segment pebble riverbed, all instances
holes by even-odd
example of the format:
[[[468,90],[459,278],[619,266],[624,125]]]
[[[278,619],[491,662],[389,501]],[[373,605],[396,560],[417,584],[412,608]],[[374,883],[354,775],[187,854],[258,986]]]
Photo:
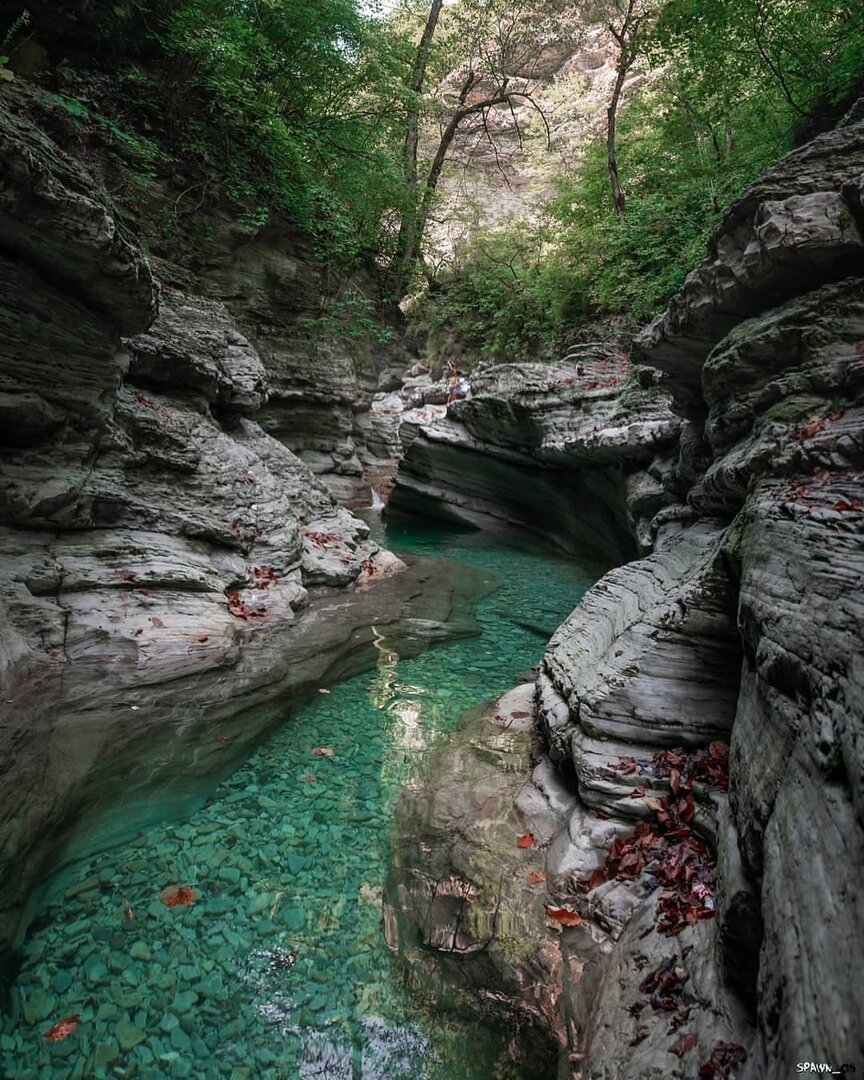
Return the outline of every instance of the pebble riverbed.
[[[500,693],[539,658],[544,643],[537,627],[553,629],[605,568],[513,547],[485,536],[416,528],[391,530],[387,541],[394,549],[459,559],[487,571],[498,587],[477,606],[482,634],[406,660],[382,647],[377,670],[340,683],[299,709],[188,817],[147,826],[118,845],[65,867],[48,886],[23,950],[23,963],[12,996],[12,1015],[0,1017],[0,1076],[12,1080],[86,1080],[103,1077],[256,1080],[488,1080],[503,1050],[503,1034],[430,1012],[407,992],[382,938],[380,899],[388,858],[393,804],[401,787],[423,764],[424,751],[453,728],[462,710]],[[158,894],[169,884],[191,886],[197,898],[186,906],[166,907]],[[43,1035],[58,1020],[76,1012],[80,1018],[72,1035],[51,1043]]]

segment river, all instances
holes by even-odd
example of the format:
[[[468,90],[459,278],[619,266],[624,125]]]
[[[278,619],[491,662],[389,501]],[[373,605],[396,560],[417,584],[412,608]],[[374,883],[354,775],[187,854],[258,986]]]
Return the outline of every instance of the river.
[[[455,559],[480,568],[493,588],[476,608],[481,634],[400,660],[397,644],[381,642],[377,669],[338,684],[286,715],[286,722],[205,798],[191,816],[122,823],[129,839],[66,865],[49,884],[24,945],[11,1016],[0,1019],[0,1075],[17,1080],[189,1077],[240,1080],[485,1080],[501,1072],[505,1036],[430,1010],[410,995],[382,938],[380,898],[387,867],[393,806],[401,787],[422,769],[426,751],[453,729],[462,711],[505,690],[540,658],[545,640],[605,568],[477,533],[391,525],[385,540],[393,550]],[[159,897],[165,885],[188,885],[194,901],[169,907]],[[58,1019],[77,1013],[75,1031],[58,1042],[43,1036]]]

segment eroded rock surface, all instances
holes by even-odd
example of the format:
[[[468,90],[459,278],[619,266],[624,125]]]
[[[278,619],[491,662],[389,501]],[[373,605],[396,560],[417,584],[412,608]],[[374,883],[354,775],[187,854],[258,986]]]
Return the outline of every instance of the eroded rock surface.
[[[587,1080],[705,1075],[782,1080],[802,1061],[855,1062],[864,1058],[864,884],[862,615],[864,611],[864,459],[861,389],[864,290],[860,209],[864,125],[858,108],[835,130],[788,156],[731,206],[712,242],[708,258],[638,342],[639,358],[664,374],[678,418],[678,444],[626,480],[628,493],[647,499],[654,515],[640,537],[644,557],[606,574],[552,638],[541,665],[534,708],[543,754],[500,769],[501,797],[490,809],[467,800],[453,860],[435,835],[448,816],[427,790],[406,795],[405,837],[393,871],[407,921],[396,943],[410,959],[420,921],[412,854],[422,842],[461,884],[460,927],[482,919],[492,904],[486,838],[507,821],[512,833],[496,852],[509,882],[521,872],[516,826],[531,831],[545,883],[552,909],[565,912],[563,928],[547,925],[535,895],[515,901],[530,950],[480,978],[479,1000],[523,999],[529,971],[546,983],[530,991],[551,1006],[530,1015],[561,1046],[560,1073]],[[482,394],[425,437],[462,448],[490,429],[496,453],[544,454],[549,432],[530,412],[513,425],[509,406],[489,407]],[[570,800],[549,830],[534,830],[518,814],[545,760]],[[454,913],[427,904],[422,940],[439,951]],[[605,426],[596,440],[570,440],[567,451],[604,453]],[[475,728],[474,754],[496,736]],[[571,400],[560,415],[581,418],[583,405]],[[560,942],[558,963],[547,961],[550,943]],[[461,805],[451,779],[448,804]]]
[[[34,94],[18,86],[4,88],[0,124],[0,450],[0,954],[24,925],[29,891],[65,843],[66,826],[133,787],[222,769],[285,713],[287,703],[331,678],[359,669],[374,657],[372,626],[399,625],[403,647],[466,630],[450,616],[476,585],[434,578],[423,564],[410,568],[370,540],[368,525],[345,510],[284,439],[267,434],[269,402],[283,391],[273,368],[224,302],[170,285],[159,292],[151,264],[118,227],[99,183],[33,123]],[[249,289],[245,304],[264,303],[261,294]]]
[[[419,416],[402,421],[403,454],[389,506],[391,512],[420,513],[487,528],[528,528],[563,550],[589,552],[622,561],[632,556],[638,544],[649,543],[650,523],[660,506],[672,500],[663,476],[666,456],[674,452],[681,423],[671,410],[668,395],[646,374],[644,386],[623,364],[612,365],[599,361],[577,364],[498,365],[475,376],[472,398],[450,404],[444,417]]]

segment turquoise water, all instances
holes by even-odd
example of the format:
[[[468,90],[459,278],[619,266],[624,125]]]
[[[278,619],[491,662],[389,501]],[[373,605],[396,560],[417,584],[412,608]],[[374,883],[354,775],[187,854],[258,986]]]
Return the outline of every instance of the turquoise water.
[[[387,543],[397,550],[459,559],[484,570],[497,586],[477,607],[482,634],[406,660],[382,645],[376,670],[345,681],[301,707],[187,819],[150,826],[127,842],[67,867],[51,882],[23,952],[23,965],[13,996],[13,1015],[0,1019],[0,1076],[17,1080],[116,1077],[226,1077],[232,1080],[488,1080],[506,1053],[502,1034],[429,1013],[405,989],[382,937],[380,899],[388,858],[392,808],[401,786],[422,767],[425,751],[452,730],[462,710],[506,690],[543,652],[542,627],[552,631],[605,568],[503,544],[482,534],[391,527]],[[167,908],[158,895],[170,883],[195,889],[194,903]],[[42,1037],[59,1018],[78,1013],[74,1034],[56,1043]]]

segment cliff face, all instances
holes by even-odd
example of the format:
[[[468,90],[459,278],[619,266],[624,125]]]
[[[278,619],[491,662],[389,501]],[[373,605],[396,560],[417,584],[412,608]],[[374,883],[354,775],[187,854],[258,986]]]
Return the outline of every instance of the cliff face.
[[[507,700],[468,720],[470,743],[502,805],[463,803],[456,791],[437,803],[428,789],[407,795],[390,888],[393,940],[415,965],[427,965],[430,947],[450,966],[458,952],[461,984],[499,998],[566,1049],[572,1076],[598,1077],[686,1075],[784,1078],[802,1061],[854,1062],[862,1057],[864,903],[861,626],[864,571],[862,340],[864,336],[864,242],[861,229],[864,123],[859,107],[839,127],[789,155],[730,207],[704,261],[663,314],[636,342],[636,358],[659,372],[677,418],[679,441],[651,522],[642,531],[648,555],[606,574],[552,638],[540,668],[533,704],[543,747],[534,769],[524,757],[523,786],[514,785],[512,762],[495,777],[494,755]],[[460,904],[422,907],[422,858],[444,827],[459,840],[436,869]],[[505,407],[499,407],[481,435],[484,455],[500,455]],[[570,439],[571,467],[604,463],[603,451]],[[414,442],[395,490],[419,483]],[[515,884],[506,888],[487,871],[494,861]],[[435,773],[449,775],[456,759],[445,750]],[[446,437],[438,427],[421,437],[429,448]],[[463,944],[476,932],[484,958]],[[491,411],[481,393],[471,412]],[[545,912],[536,889],[547,890]]]
[[[624,562],[650,541],[650,523],[661,506],[675,499],[674,464],[681,420],[671,412],[669,395],[647,373],[642,386],[625,361],[606,361],[597,358],[552,365],[499,365],[474,376],[472,398],[452,404],[445,415],[430,422],[423,414],[402,424],[401,437],[404,450],[387,512],[413,512],[495,529],[529,530],[564,551],[592,552],[601,557]]]
[[[66,121],[33,90],[4,83],[0,108],[0,697],[0,955],[25,924],[30,889],[61,854],[68,826],[122,799],[145,798],[154,779],[191,794],[197,777],[224,770],[285,713],[287,702],[330,679],[361,669],[375,654],[373,628],[396,624],[404,612],[422,616],[400,630],[403,645],[422,647],[424,630],[440,633],[454,602],[454,588],[420,564],[408,568],[368,539],[367,525],[344,509],[281,436],[293,413],[293,375],[274,360],[278,338],[253,320],[284,281],[302,279],[304,267],[261,242],[222,249],[221,263],[206,272],[249,318],[243,329],[228,305],[191,289],[206,277],[142,253],[110,207],[103,183],[47,134],[53,123],[65,132]],[[358,401],[352,373],[341,390],[349,419]],[[332,383],[319,390],[328,409],[336,409]],[[297,439],[308,449],[301,408]]]

